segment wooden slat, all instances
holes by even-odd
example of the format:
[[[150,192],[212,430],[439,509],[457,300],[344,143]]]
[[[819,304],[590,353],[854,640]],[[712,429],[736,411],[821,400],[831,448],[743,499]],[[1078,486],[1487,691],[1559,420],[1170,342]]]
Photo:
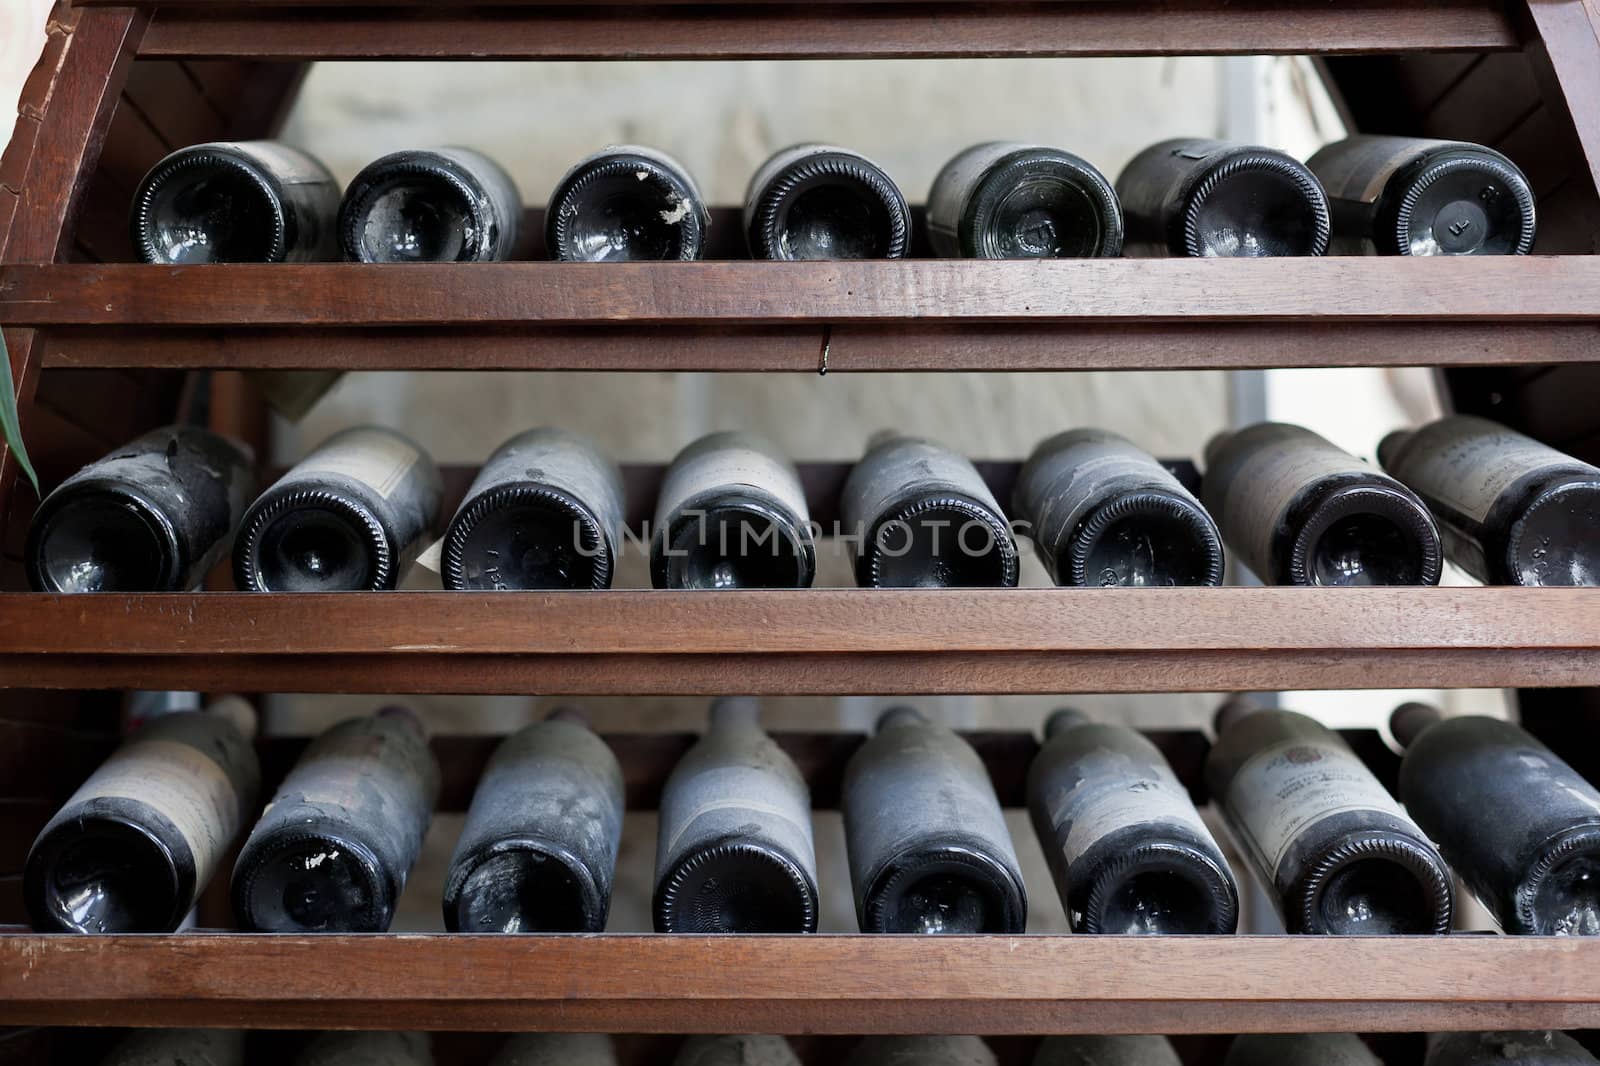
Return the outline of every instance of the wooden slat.
[[[262,1028],[393,1027],[397,1019],[414,1028],[635,1032],[1062,1033],[1591,1028],[1600,1014],[1600,942],[1587,938],[1060,937],[674,936],[246,936],[201,934],[157,937],[0,937],[0,1023],[245,1026]]]
[[[229,594],[117,596],[0,595],[0,683],[39,687],[361,692],[521,692],[615,694],[1225,691],[1302,688],[1563,686],[1600,684],[1600,639],[1592,590],[1462,589],[1223,589],[815,590],[792,592],[381,593],[314,596]]]
[[[383,58],[705,59],[1320,53],[1325,54],[1430,50],[1497,50],[1518,47],[1518,37],[1499,5],[1476,0],[1447,0],[1430,4],[1397,0],[1368,0],[1334,5],[1184,0],[1136,4],[1102,0],[1076,3],[940,3],[936,19],[908,4],[766,4],[537,6],[510,8],[490,18],[450,9],[300,9],[289,19],[267,11],[159,9],[141,54],[149,57],[286,59]]]
[[[1593,0],[1524,0],[1537,38],[1528,50],[1544,86],[1547,105],[1561,112],[1563,137],[1575,137],[1578,161],[1593,187],[1600,188],[1600,5]]]
[[[593,264],[533,263],[421,265],[339,264],[166,267],[125,264],[8,265],[0,268],[0,318],[28,326],[417,326],[785,324],[820,322],[1049,322],[1145,324],[1183,322],[1516,322],[1600,320],[1600,258],[1564,257],[1309,258],[1270,260],[1152,260],[729,262]]]

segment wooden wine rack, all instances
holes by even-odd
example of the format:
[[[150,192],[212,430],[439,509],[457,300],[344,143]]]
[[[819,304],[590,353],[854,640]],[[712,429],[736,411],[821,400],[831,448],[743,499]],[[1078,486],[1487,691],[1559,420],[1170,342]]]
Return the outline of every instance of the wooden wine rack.
[[[212,423],[262,444],[264,425],[236,370],[472,368],[835,372],[1421,365],[1440,367],[1457,406],[1496,417],[1599,460],[1600,274],[1600,9],[1593,0],[916,0],[543,3],[537,0],[81,0],[59,4],[0,171],[0,305],[26,437],[47,484],[144,429],[172,419],[191,371],[212,370]],[[131,264],[123,213],[137,178],[170,148],[207,139],[271,135],[310,61],[322,59],[667,59],[1234,54],[1314,53],[1354,127],[1495,143],[1523,165],[1540,199],[1539,254],[1524,259],[1200,261],[552,264],[164,268]],[[1600,686],[1600,594],[1589,589],[1228,589],[529,594],[0,596],[0,923],[21,921],[16,875],[34,831],[115,738],[114,689],[166,687],[436,692],[785,693],[1164,691],[1405,685],[1525,687],[1527,708],[1566,686]],[[40,937],[0,924],[0,1025],[165,1025],[833,1033],[926,1031],[994,1033],[1600,1027],[1600,942],[1494,936],[1419,939],[979,937],[267,937],[218,934],[92,938]],[[34,501],[7,454],[0,469],[0,588],[21,589],[20,547]],[[629,768],[630,802],[645,806],[686,737],[610,737]],[[788,737],[825,803],[850,737]],[[976,738],[1011,804],[1032,740]],[[448,802],[459,805],[487,741],[444,738]],[[1191,779],[1205,741],[1194,734],[1167,747]],[[1586,733],[1568,718],[1557,732],[1574,758]],[[279,769],[291,751],[267,741],[262,754]],[[836,484],[840,471],[809,471],[808,486]]]

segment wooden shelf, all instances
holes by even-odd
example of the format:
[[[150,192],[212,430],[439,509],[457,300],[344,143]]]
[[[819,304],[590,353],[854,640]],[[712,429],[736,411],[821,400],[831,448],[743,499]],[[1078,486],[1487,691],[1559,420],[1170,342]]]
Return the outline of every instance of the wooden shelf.
[[[278,7],[270,3],[178,4],[138,1],[157,10],[138,52],[142,57],[300,60],[379,58],[475,59],[765,59],[1314,53],[1327,54],[1465,50],[1490,51],[1518,48],[1521,40],[1502,5],[1485,0],[1360,0],[1335,4],[1287,4],[1250,0],[1168,0],[1152,3],[1082,0],[1064,3],[937,3],[937,17],[906,3],[706,3],[496,4],[492,18],[461,4],[402,1],[391,7],[364,4]]]
[[[0,266],[0,318],[17,327],[49,327],[44,367],[332,367],[345,369],[878,370],[1193,368],[1368,365],[1456,365],[1600,361],[1600,256],[1533,258],[1389,259],[981,261],[911,260],[881,262],[596,264],[530,263],[435,266],[332,264],[168,268],[141,264]]]
[[[1600,1024],[1600,940],[1474,936],[1430,938],[739,936],[253,936],[212,934],[116,937],[18,936],[0,936],[0,1025],[197,1025],[268,1028],[409,1028],[639,1032],[928,1033],[1049,1033],[1319,1031],[1593,1028]]]
[[[1392,687],[1562,687],[1600,684],[1600,639],[1593,591],[1513,588],[1329,589],[1219,589],[815,590],[780,592],[672,592],[649,590],[560,593],[199,594],[50,596],[22,593],[0,595],[0,675],[7,685],[52,688],[187,688],[258,691],[606,694],[817,694],[1215,691]]]

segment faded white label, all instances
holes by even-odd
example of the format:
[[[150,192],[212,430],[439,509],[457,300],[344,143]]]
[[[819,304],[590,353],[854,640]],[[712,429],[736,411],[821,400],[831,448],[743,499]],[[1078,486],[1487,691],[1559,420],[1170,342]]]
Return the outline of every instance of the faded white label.
[[[775,498],[803,523],[810,519],[803,491],[795,471],[790,465],[756,450],[735,446],[701,452],[671,466],[660,491],[661,505],[676,508],[688,499],[710,490],[732,486],[746,486]],[[668,516],[658,513],[657,524],[661,525]]]
[[[774,783],[771,773],[752,767],[726,766],[700,771],[696,776],[696,792],[714,797],[688,808],[669,793],[663,799],[660,824],[678,826],[671,836],[660,841],[659,855],[664,857],[672,854],[683,838],[700,819],[719,812],[730,811],[746,812],[772,819],[776,824],[768,828],[791,838],[783,841],[805,859],[814,854],[813,834],[808,810],[797,820],[794,806],[764,802],[760,797],[773,793]]]
[[[68,806],[96,798],[118,798],[144,803],[175,825],[188,844],[195,861],[197,888],[205,885],[239,827],[242,815],[232,782],[220,765],[195,747],[176,741],[160,739],[135,740],[114,753],[74,794]]]
[[[345,476],[366,484],[386,499],[394,492],[421,457],[420,451],[406,440],[386,431],[369,428],[359,428],[340,433],[325,443],[295,468],[296,473],[325,473]]]
[[[1071,826],[1063,845],[1063,856],[1069,865],[1105,836],[1127,825],[1154,822],[1178,823],[1196,833],[1202,839],[1209,839],[1209,833],[1194,807],[1187,791],[1170,775],[1149,773],[1150,765],[1136,762],[1119,753],[1106,753],[1096,757],[1093,771],[1085,774],[1073,789],[1060,791],[1049,803],[1052,824],[1059,826],[1070,818]]]
[[[1243,561],[1264,580],[1272,580],[1268,569],[1275,530],[1299,489],[1323,477],[1353,473],[1375,473],[1374,469],[1355,457],[1310,435],[1269,442],[1260,447],[1240,466],[1229,485],[1218,518],[1224,524],[1227,543],[1239,546]]]
[[[1539,468],[1573,465],[1575,461],[1542,443],[1488,421],[1479,419],[1455,419],[1439,424],[1440,432],[1418,431],[1424,435],[1406,442],[1405,460],[1397,465],[1396,475],[1424,495],[1482,524],[1498,500],[1518,479]]]
[[[1404,820],[1405,814],[1388,792],[1349,749],[1339,741],[1315,737],[1286,740],[1260,750],[1243,764],[1226,791],[1225,803],[1262,869],[1273,875],[1290,847],[1307,827],[1329,816],[1354,811],[1378,811]]]

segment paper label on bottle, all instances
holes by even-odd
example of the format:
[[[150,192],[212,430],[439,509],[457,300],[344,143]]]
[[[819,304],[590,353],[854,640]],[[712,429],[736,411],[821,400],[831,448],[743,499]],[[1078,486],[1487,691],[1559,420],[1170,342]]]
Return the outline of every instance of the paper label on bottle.
[[[1265,581],[1273,580],[1269,571],[1274,536],[1286,510],[1302,488],[1322,478],[1353,473],[1374,474],[1374,469],[1353,456],[1324,441],[1309,435],[1263,443],[1238,467],[1226,491],[1220,513],[1212,512],[1223,526],[1226,541],[1237,548],[1243,562]]]
[[[195,864],[197,888],[204,887],[240,825],[242,813],[233,783],[221,766],[197,748],[179,741],[159,739],[134,740],[117,751],[75,792],[67,807],[96,798],[116,798],[139,802],[151,808],[175,825],[191,849]]]
[[[322,473],[346,476],[367,485],[386,499],[401,485],[409,471],[417,464],[421,457],[420,451],[409,442],[393,434],[375,429],[355,429],[339,434],[325,443],[293,469],[295,474]]]
[[[1552,448],[1486,420],[1466,419],[1438,424],[1438,430],[1425,429],[1404,445],[1404,460],[1396,464],[1398,477],[1422,494],[1479,523],[1484,523],[1501,496],[1523,477],[1536,470],[1553,466],[1572,467],[1575,461]]]
[[[352,810],[404,810],[411,804],[404,786],[405,774],[390,765],[400,754],[396,744],[381,733],[362,730],[338,734],[325,734],[317,739],[285,780],[278,797],[293,796],[297,801]]]
[[[797,820],[795,805],[764,802],[761,796],[773,794],[775,783],[771,772],[747,766],[725,766],[699,771],[696,775],[696,794],[712,797],[688,807],[670,791],[662,797],[661,826],[675,825],[677,830],[660,841],[658,855],[663,858],[672,855],[684,837],[700,819],[719,812],[732,811],[769,820],[764,829],[804,861],[814,854],[813,832],[808,807]],[[787,793],[785,785],[779,781],[777,787]]]
[[[663,508],[678,509],[687,500],[717,489],[745,487],[752,489],[759,495],[772,497],[803,523],[809,519],[806,501],[796,472],[792,466],[760,451],[738,446],[712,448],[675,463],[669,468],[659,496]],[[658,513],[657,525],[670,520],[670,514]]]
[[[1402,819],[1406,817],[1396,801],[1350,750],[1338,741],[1314,737],[1290,739],[1268,746],[1244,761],[1227,790],[1224,802],[1262,869],[1274,875],[1287,852],[1307,827],[1330,816],[1355,811],[1375,811]]]
[[[1107,835],[1127,825],[1159,822],[1180,825],[1203,839],[1209,839],[1209,830],[1203,824],[1187,791],[1172,776],[1151,772],[1148,763],[1137,762],[1120,753],[1109,752],[1095,755],[1093,768],[1071,788],[1050,797],[1048,804],[1052,825],[1059,826],[1070,819],[1070,827],[1062,847],[1066,864],[1074,862]]]

